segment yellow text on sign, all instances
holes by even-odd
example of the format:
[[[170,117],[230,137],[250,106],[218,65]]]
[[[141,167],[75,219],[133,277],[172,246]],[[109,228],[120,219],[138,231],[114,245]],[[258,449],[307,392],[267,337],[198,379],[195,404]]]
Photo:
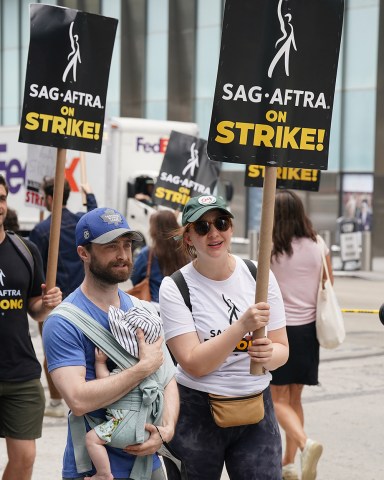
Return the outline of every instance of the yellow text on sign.
[[[217,134],[214,141],[224,144],[235,143],[242,145],[252,145],[258,147],[263,146],[267,148],[280,148],[285,149],[290,148],[300,150],[313,150],[322,151],[324,147],[323,143],[325,135],[325,130],[312,128],[300,127],[293,127],[282,125],[257,124],[245,122],[235,122],[228,120],[223,120],[217,124],[216,128]]]
[[[68,118],[46,114],[40,114],[36,112],[29,112],[26,116],[26,124],[23,126],[28,130],[56,134],[67,136],[71,136],[93,140],[99,140],[100,134],[101,124],[93,122],[75,119],[70,117]]]
[[[310,169],[297,168],[283,167],[277,167],[277,179],[282,180],[295,180],[312,182],[316,182],[318,179],[318,170]],[[250,179],[251,178],[265,177],[265,167],[260,165],[249,165],[247,175]]]

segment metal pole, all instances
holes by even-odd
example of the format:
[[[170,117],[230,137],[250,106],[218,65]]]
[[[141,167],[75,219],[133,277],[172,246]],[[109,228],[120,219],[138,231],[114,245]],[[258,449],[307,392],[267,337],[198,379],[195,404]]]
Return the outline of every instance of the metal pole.
[[[372,263],[371,240],[371,232],[369,231],[363,231],[362,234],[362,241],[361,264],[361,269],[364,271],[372,271]]]
[[[257,260],[258,256],[258,232],[255,230],[251,230],[248,232],[249,244],[249,258],[253,260]]]

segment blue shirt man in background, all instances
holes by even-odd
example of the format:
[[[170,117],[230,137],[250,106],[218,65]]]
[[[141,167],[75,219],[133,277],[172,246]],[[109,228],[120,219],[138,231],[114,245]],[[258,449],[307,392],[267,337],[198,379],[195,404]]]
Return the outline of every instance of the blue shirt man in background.
[[[70,193],[70,185],[66,179],[64,184],[62,214],[57,271],[56,284],[62,291],[63,299],[76,289],[82,282],[84,278],[84,270],[83,265],[77,253],[75,235],[76,225],[85,212],[73,213],[66,207]],[[47,272],[49,241],[52,215],[51,214],[48,218],[37,224],[31,232],[29,238],[37,247],[42,257],[44,272]],[[47,379],[50,396],[50,400],[45,409],[45,416],[60,417],[65,416],[65,410],[61,396],[54,385],[47,370],[46,360],[44,357],[44,368]],[[45,205],[48,211],[52,213],[54,185],[54,178],[45,178],[42,187],[45,197]],[[97,203],[94,194],[90,193],[90,189],[88,185],[81,185],[86,195],[86,200],[87,212],[97,208]],[[41,322],[38,327],[41,335],[43,324]]]

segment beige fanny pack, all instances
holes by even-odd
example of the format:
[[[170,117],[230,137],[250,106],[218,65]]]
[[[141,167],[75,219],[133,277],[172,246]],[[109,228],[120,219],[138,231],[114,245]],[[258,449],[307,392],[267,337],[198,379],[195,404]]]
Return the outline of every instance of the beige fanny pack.
[[[211,412],[214,420],[217,425],[224,428],[245,425],[255,424],[261,421],[264,417],[264,409],[263,392],[239,397],[232,397],[209,394],[208,396]]]

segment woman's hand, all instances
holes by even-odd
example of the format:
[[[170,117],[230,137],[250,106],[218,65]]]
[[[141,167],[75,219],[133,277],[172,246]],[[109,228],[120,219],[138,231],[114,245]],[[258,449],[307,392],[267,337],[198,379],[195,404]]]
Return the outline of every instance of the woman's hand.
[[[267,337],[262,337],[264,338],[259,338],[252,341],[252,344],[248,348],[248,353],[250,357],[252,362],[266,364],[272,357],[273,351],[273,347],[272,340]]]
[[[240,318],[239,321],[243,328],[243,334],[249,333],[264,327],[269,323],[270,307],[268,303],[262,302],[258,302],[260,303],[250,306]]]

